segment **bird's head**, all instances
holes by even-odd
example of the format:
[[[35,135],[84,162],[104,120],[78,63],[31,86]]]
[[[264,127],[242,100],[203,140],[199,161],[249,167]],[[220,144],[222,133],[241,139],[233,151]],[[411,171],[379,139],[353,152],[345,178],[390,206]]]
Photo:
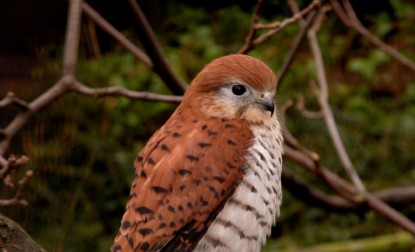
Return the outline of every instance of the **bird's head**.
[[[274,115],[274,103],[277,81],[274,73],[266,64],[250,56],[238,54],[234,54],[219,58],[206,65],[200,73],[194,79],[183,100],[183,104],[192,107],[192,110],[197,110],[209,117],[216,117],[234,119],[244,119],[249,121],[268,120]]]

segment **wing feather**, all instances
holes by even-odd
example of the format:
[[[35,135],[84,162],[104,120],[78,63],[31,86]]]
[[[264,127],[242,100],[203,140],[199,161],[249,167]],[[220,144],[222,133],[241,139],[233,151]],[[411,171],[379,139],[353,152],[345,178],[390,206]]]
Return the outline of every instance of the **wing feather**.
[[[113,251],[170,251],[189,250],[196,245],[244,175],[243,170],[245,151],[251,143],[252,134],[248,126],[244,121],[213,118],[200,120],[200,116],[186,113],[180,107],[160,130],[153,135],[144,149],[139,153],[135,163],[136,173],[130,193],[130,197],[126,207],[126,211],[122,219],[119,233],[115,239]]]

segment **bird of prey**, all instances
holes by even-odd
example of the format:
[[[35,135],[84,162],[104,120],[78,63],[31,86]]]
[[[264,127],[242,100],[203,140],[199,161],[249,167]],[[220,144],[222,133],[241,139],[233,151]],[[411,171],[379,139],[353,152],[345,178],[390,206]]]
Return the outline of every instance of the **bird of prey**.
[[[280,176],[282,167],[282,134],[275,107],[275,96],[277,83],[275,75],[269,67],[261,61],[246,55],[233,54],[219,58],[206,65],[194,79],[185,94],[181,103],[169,119],[150,139],[135,159],[135,174],[125,212],[122,218],[119,230],[112,247],[112,251],[223,251],[252,252],[259,251],[265,243],[275,219],[278,215],[282,197]]]

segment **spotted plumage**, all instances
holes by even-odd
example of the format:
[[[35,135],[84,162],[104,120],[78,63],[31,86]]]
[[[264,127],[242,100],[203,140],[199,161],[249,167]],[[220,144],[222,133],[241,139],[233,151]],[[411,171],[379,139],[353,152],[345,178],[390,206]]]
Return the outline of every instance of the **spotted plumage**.
[[[196,76],[178,108],[171,117],[151,138],[139,154],[134,163],[136,171],[125,213],[122,218],[120,228],[112,247],[112,251],[258,251],[265,242],[275,218],[278,214],[281,201],[281,187],[280,176],[281,170],[282,140],[281,131],[274,108],[274,101],[276,85],[275,75],[264,63],[251,57],[243,55],[230,55],[217,59],[209,64]]]

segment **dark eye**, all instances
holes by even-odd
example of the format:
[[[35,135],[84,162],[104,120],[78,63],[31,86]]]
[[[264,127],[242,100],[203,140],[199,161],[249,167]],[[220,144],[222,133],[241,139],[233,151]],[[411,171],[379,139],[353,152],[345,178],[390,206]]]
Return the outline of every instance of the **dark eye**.
[[[247,92],[247,90],[245,86],[241,85],[234,85],[233,87],[232,85],[232,90],[233,94],[238,95],[236,96],[241,96]]]

